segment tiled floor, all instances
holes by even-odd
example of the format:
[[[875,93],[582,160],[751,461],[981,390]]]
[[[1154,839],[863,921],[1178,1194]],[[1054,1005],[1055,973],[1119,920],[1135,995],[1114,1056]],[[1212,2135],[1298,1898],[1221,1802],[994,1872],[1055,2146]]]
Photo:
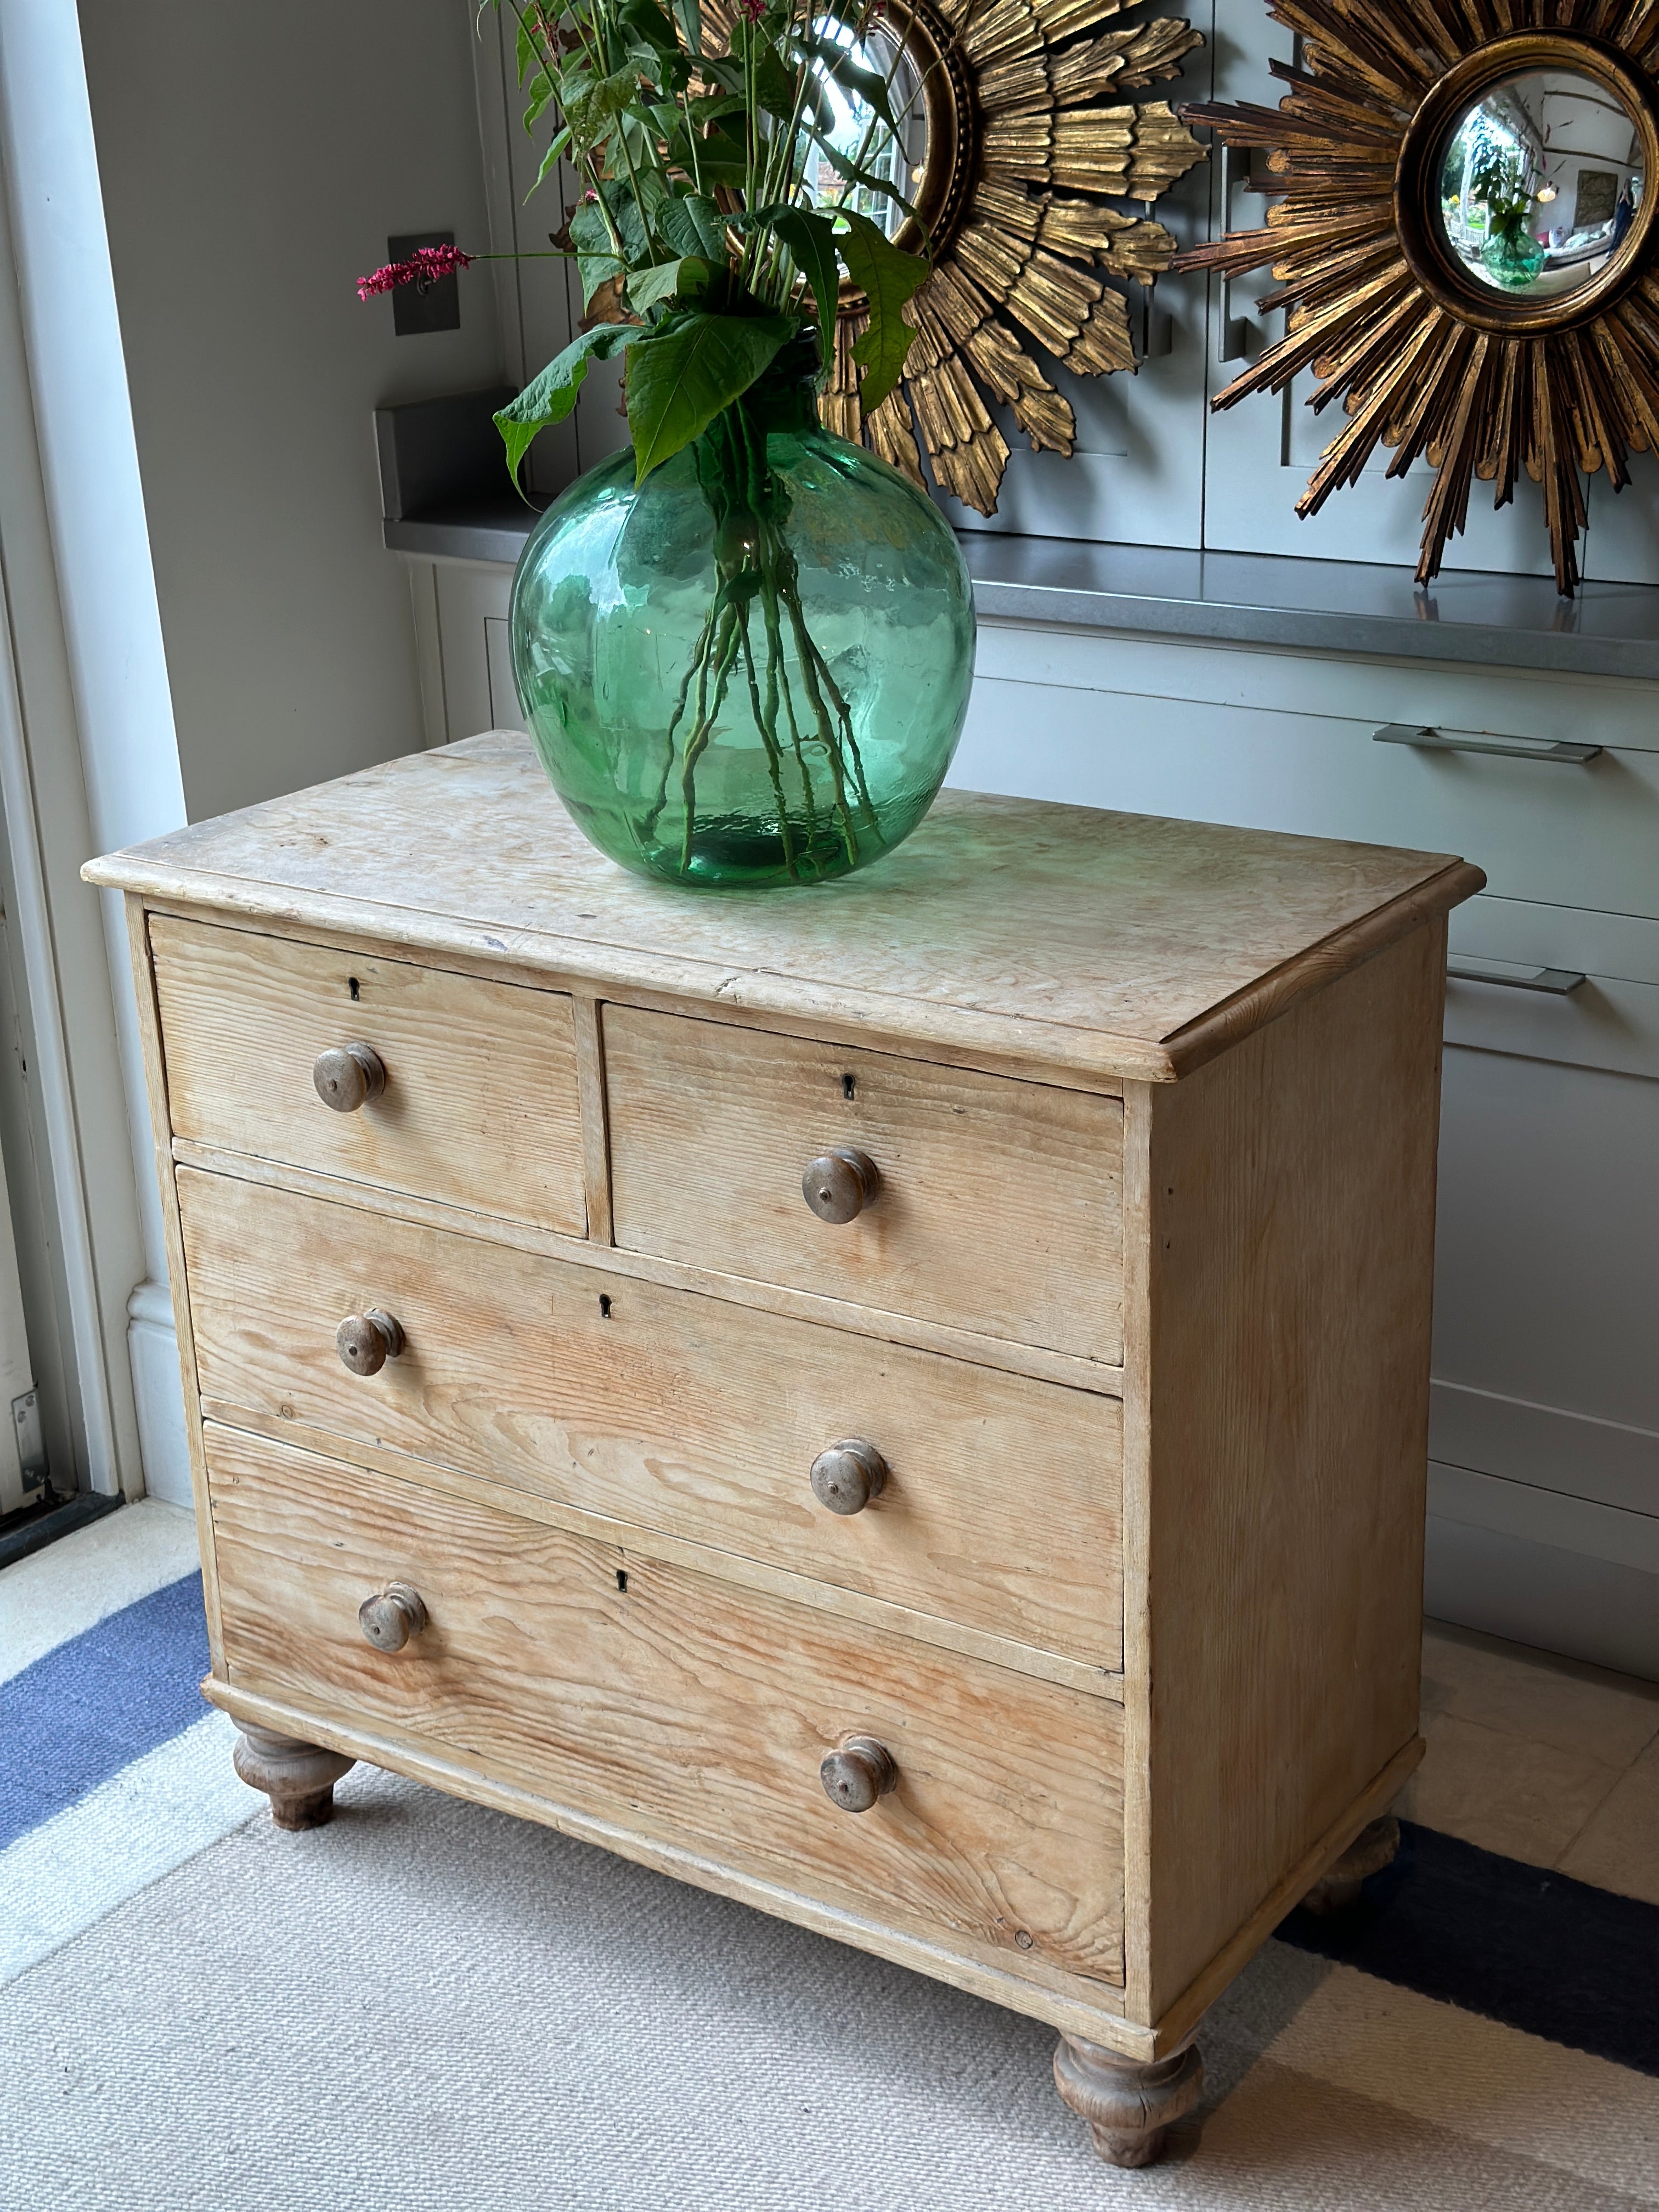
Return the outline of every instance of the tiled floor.
[[[1647,1683],[1449,1626],[1430,1623],[1425,1635],[1422,1714],[1427,1755],[1396,1808],[1406,1817],[1510,1857],[1559,1870],[1592,1884],[1659,1905],[1659,1684]]]

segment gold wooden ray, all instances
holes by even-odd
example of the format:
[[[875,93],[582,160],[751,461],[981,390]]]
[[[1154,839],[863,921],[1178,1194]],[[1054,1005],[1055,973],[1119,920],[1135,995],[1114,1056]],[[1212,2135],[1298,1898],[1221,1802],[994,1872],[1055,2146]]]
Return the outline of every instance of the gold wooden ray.
[[[866,443],[920,484],[928,466],[939,485],[981,514],[994,514],[1010,450],[991,409],[1005,406],[1033,447],[1071,455],[1076,441],[1073,409],[1052,380],[1054,368],[1088,377],[1136,368],[1125,283],[1147,286],[1174,261],[1175,240],[1163,225],[1122,204],[1153,204],[1205,152],[1167,100],[1127,101],[1122,96],[1174,74],[1203,40],[1183,19],[1164,18],[1103,31],[1133,0],[889,0],[880,21],[904,42],[922,77],[929,138],[917,210],[927,226],[933,267],[905,312],[915,331],[902,384],[866,419],[860,404],[854,348],[868,322],[863,296],[844,287],[829,386],[820,406],[828,427]]]
[[[1659,58],[1659,0],[1466,0],[1458,7],[1409,0],[1272,0],[1271,13],[1301,37],[1302,66],[1271,65],[1290,88],[1277,110],[1250,104],[1189,105],[1179,112],[1230,145],[1268,149],[1267,173],[1256,179],[1275,200],[1261,229],[1236,233],[1179,256],[1175,267],[1235,276],[1269,265],[1276,287],[1258,306],[1286,311],[1286,333],[1211,402],[1221,410],[1312,368],[1316,410],[1339,400],[1346,416],[1297,507],[1310,515],[1385,447],[1394,476],[1422,457],[1436,475],[1425,510],[1419,580],[1437,574],[1449,540],[1464,530],[1472,481],[1492,482],[1496,505],[1508,504],[1522,473],[1540,487],[1558,589],[1571,595],[1579,579],[1577,544],[1587,514],[1583,477],[1601,469],[1615,492],[1630,482],[1630,453],[1659,449],[1659,96],[1648,73]],[[1643,181],[1625,228],[1575,287],[1548,296],[1508,298],[1461,264],[1444,229],[1443,169],[1448,148],[1475,103],[1529,75],[1552,71],[1588,79],[1628,113]]]

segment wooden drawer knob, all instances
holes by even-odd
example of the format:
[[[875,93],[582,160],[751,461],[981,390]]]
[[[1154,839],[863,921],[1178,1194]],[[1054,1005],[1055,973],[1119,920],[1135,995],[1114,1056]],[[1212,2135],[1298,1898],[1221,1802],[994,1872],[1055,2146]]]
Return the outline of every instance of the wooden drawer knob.
[[[884,1745],[872,1737],[854,1735],[843,1738],[839,1746],[823,1757],[819,1770],[823,1789],[835,1804],[853,1814],[866,1812],[896,1785],[897,1766]]]
[[[366,1042],[356,1042],[325,1050],[317,1057],[313,1068],[313,1083],[321,1102],[339,1113],[352,1113],[382,1094],[386,1085],[386,1070],[378,1054]]]
[[[836,1515],[848,1516],[860,1512],[884,1489],[889,1470],[884,1457],[873,1444],[863,1439],[848,1439],[830,1445],[813,1461],[810,1472],[811,1486],[818,1502]]]
[[[428,1626],[428,1614],[422,1601],[412,1586],[395,1581],[380,1592],[366,1599],[359,1608],[359,1623],[365,1638],[378,1650],[388,1653],[400,1651]]]
[[[879,1189],[880,1176],[875,1163],[863,1152],[851,1148],[838,1148],[811,1162],[802,1178],[803,1194],[811,1210],[822,1220],[839,1226],[851,1222],[872,1202]]]
[[[389,1314],[378,1308],[370,1308],[362,1315],[348,1315],[337,1329],[336,1346],[341,1360],[355,1374],[368,1377],[379,1372],[388,1359],[400,1356],[405,1341],[400,1324]]]

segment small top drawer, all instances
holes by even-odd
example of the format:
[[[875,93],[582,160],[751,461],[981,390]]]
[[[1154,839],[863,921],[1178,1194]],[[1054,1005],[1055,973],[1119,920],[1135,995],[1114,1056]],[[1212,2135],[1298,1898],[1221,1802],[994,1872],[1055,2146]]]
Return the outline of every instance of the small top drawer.
[[[176,1136],[581,1237],[586,1227],[573,1008],[568,995],[155,914],[149,923],[173,1131]],[[322,1074],[336,1073],[336,1107],[324,1103],[316,1073],[320,1056],[333,1053]]]
[[[622,1247],[1110,1364],[1122,1359],[1121,1102],[1112,1097],[611,1004],[603,1010],[616,1242]],[[860,1156],[828,1171],[832,1194],[809,1206],[803,1179],[811,1164],[840,1152]],[[874,1166],[873,1188],[861,1182],[860,1162]]]

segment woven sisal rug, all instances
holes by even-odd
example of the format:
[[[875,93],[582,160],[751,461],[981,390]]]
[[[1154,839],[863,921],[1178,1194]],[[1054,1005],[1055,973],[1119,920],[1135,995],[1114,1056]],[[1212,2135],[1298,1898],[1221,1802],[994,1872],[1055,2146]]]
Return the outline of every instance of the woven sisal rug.
[[[1209,2089],[1163,2166],[1137,2176],[1102,2167],[1049,2083],[1050,2030],[534,1827],[361,1768],[340,1785],[331,1827],[287,1836],[229,1774],[228,1723],[201,1713],[192,1686],[204,1666],[194,1583],[159,1556],[159,1583],[44,1649],[38,1632],[0,1662],[0,2205],[7,2212],[1046,2212],[1129,2204],[1227,2212],[1593,2212],[1659,2203],[1659,1911],[1421,1831],[1340,1933],[1294,1915],[1213,2014],[1204,2039]]]

